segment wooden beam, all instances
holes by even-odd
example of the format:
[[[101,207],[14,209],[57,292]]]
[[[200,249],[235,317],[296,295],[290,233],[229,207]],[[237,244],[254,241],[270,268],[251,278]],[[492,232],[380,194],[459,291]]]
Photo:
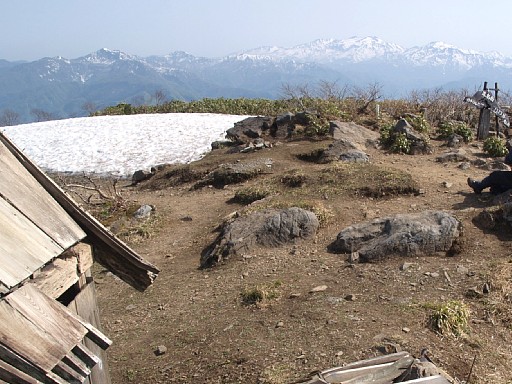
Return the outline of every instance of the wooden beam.
[[[69,253],[77,257],[78,263],[78,274],[85,274],[92,266],[94,261],[93,258],[93,254],[91,245],[82,242],[77,244],[66,252],[66,254]]]
[[[71,384],[80,384],[85,381],[87,377],[76,371],[71,367],[62,361],[61,361],[51,370],[56,374],[67,382]]]
[[[0,132],[0,140],[9,150],[24,166],[32,175],[57,201],[64,209],[82,228],[91,238],[91,242],[100,250],[100,255],[95,259],[123,280],[138,290],[143,291],[152,284],[160,271],[157,267],[143,259],[123,242],[117,238],[105,228],[102,224],[89,214],[81,209],[76,202],[67,195],[54,181],[49,178],[5,136]]]
[[[81,291],[68,306],[69,309],[86,321],[101,330],[100,318],[96,298],[94,282],[89,282],[86,286],[82,287]],[[101,363],[97,364],[91,369],[91,373],[89,377],[90,383],[111,384],[111,379],[109,374],[107,353],[90,339],[85,337],[84,343],[88,350],[93,353],[100,359]]]
[[[72,350],[73,354],[77,356],[88,368],[92,368],[93,367],[100,362],[100,359],[89,350],[88,348],[81,344],[77,344]]]
[[[0,383],[6,382],[12,384],[41,384],[41,382],[11,365],[0,359]]]
[[[81,375],[86,377],[90,375],[91,371],[87,366],[87,365],[71,352],[69,354],[64,357],[62,361],[72,368],[76,371],[80,373]]]
[[[36,277],[28,282],[33,285],[46,295],[54,299],[58,298],[79,280],[78,269],[78,259],[74,256],[70,256],[65,258],[59,257],[39,271]]]
[[[8,364],[15,367],[19,370],[41,382],[45,384],[68,384],[58,376],[51,372],[46,372],[40,368],[37,367],[21,356],[7,348],[4,345],[0,344],[0,359]]]

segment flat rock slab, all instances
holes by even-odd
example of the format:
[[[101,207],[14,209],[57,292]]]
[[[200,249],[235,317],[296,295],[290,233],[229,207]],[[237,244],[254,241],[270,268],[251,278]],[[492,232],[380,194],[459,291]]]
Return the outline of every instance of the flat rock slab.
[[[413,256],[432,255],[442,251],[448,254],[456,253],[460,244],[460,238],[462,234],[462,223],[449,213],[442,211],[426,211],[418,214],[400,214],[393,216],[376,219],[372,221],[354,225],[346,228],[339,233],[336,240],[329,247],[332,252],[350,254],[357,251],[360,261],[366,262],[382,259],[392,255],[405,256]]]
[[[241,217],[225,225],[216,240],[201,253],[201,267],[210,267],[231,256],[246,252],[256,246],[277,247],[286,244],[295,242],[300,239],[305,239],[315,235],[319,225],[318,219],[314,213],[297,207],[293,207],[285,210],[266,210],[253,213],[247,216]]]

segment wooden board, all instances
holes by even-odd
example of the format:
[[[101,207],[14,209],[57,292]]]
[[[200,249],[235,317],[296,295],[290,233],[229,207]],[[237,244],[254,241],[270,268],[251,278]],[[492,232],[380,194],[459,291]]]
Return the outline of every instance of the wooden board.
[[[63,248],[66,249],[84,238],[86,235],[83,231],[71,218],[64,210],[28,171],[18,159],[0,141],[0,194],[15,207],[24,214],[37,226]]]
[[[99,262],[123,280],[138,290],[143,291],[152,284],[159,272],[158,268],[142,258],[122,241],[117,238],[110,232],[97,220],[79,207],[74,200],[67,195],[54,181],[50,179],[33,163],[6,137],[0,132],[0,140],[6,147],[25,167],[30,173],[58,202],[65,210],[87,233],[90,237],[90,242],[94,244],[95,260]]]
[[[95,291],[94,282],[91,282],[86,285],[73,301],[69,304],[68,308],[82,318],[97,328],[101,330],[99,311],[97,304]],[[89,384],[110,384],[111,382],[108,366],[107,356],[105,351],[89,339],[85,339],[84,341],[87,348],[101,359],[100,363],[93,367],[89,380]]]
[[[0,198],[0,281],[5,285],[10,288],[21,282],[46,263],[62,253],[63,249],[4,199]]]
[[[61,257],[57,258],[42,269],[29,283],[37,287],[42,292],[51,298],[56,299],[59,297],[74,284],[79,281],[78,268],[78,261],[76,257],[71,256],[64,258]]]
[[[76,345],[82,341],[88,330],[67,311],[65,307],[38,291],[34,286],[27,284],[4,298],[0,303],[0,343],[41,369],[46,372],[50,372]]]

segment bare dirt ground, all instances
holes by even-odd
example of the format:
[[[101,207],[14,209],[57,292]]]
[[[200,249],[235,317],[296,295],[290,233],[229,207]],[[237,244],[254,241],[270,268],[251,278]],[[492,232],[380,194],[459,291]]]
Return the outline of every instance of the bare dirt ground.
[[[384,350],[405,350],[418,357],[421,348],[428,348],[432,360],[451,375],[462,381],[470,377],[470,383],[512,383],[512,344],[510,288],[512,276],[511,236],[509,226],[487,231],[476,226],[473,219],[493,202],[491,194],[474,195],[466,183],[467,176],[482,178],[489,171],[472,166],[466,170],[459,168],[459,163],[438,163],[435,158],[446,149],[433,140],[435,151],[432,155],[410,155],[389,154],[379,149],[368,149],[372,165],[409,173],[424,193],[386,196],[379,198],[361,196],[347,191],[338,193],[333,189],[307,197],[324,207],[329,217],[314,239],[277,249],[259,249],[210,269],[198,269],[201,251],[216,238],[216,229],[227,215],[245,207],[230,202],[236,191],[251,185],[271,184],[293,169],[309,176],[329,167],[299,160],[296,155],[328,144],[329,140],[321,142],[301,141],[288,142],[250,154],[227,154],[225,150],[214,151],[199,163],[207,165],[259,157],[271,158],[274,163],[273,171],[242,184],[229,185],[222,189],[206,188],[190,190],[192,183],[171,186],[162,183],[157,190],[129,187],[123,189],[124,196],[131,201],[156,206],[156,215],[138,232],[123,239],[145,258],[162,270],[153,286],[141,294],[96,265],[95,277],[104,331],[114,342],[108,353],[113,383],[291,383],[307,376],[312,372],[379,355]],[[342,229],[352,224],[397,213],[416,212],[434,209],[450,211],[464,224],[464,245],[461,253],[452,257],[441,255],[408,259],[394,257],[372,264],[349,264],[346,255],[329,253],[327,247]],[[459,338],[437,334],[428,327],[428,304],[447,302],[451,300],[463,300],[471,309],[469,334]],[[257,305],[244,305],[241,294],[256,287],[273,292],[269,299]],[[483,158],[481,147],[470,144],[464,147],[472,159]],[[294,190],[286,194],[282,190],[267,199],[301,199]],[[474,287],[480,291],[486,282],[491,292],[475,297],[466,293]],[[325,291],[310,293],[311,288],[327,285]],[[166,346],[165,353],[158,355],[155,351],[160,346]],[[413,264],[405,270],[401,268],[405,261]],[[340,187],[352,181],[340,180]]]

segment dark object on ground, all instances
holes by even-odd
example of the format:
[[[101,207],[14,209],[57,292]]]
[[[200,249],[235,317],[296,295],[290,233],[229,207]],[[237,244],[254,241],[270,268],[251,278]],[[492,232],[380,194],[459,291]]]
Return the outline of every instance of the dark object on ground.
[[[481,194],[484,189],[489,188],[492,194],[500,194],[508,190],[512,189],[512,171],[494,171],[480,181],[475,180],[471,178],[466,179],[468,184],[473,190],[477,194]]]
[[[360,261],[367,262],[382,259],[391,255],[410,256],[431,255],[441,251],[451,255],[458,252],[462,230],[462,225],[459,220],[447,212],[439,211],[426,211],[418,214],[399,214],[394,216],[376,219],[372,221],[351,226],[346,228],[339,233],[336,240],[329,247],[332,252],[350,254],[357,251]]]
[[[397,382],[407,382],[422,378],[421,382],[429,384],[448,384],[454,380],[445,373],[430,362],[426,362],[416,359],[406,352],[399,352],[391,354],[354,362],[342,367],[331,368],[317,373],[310,378],[300,382],[299,384],[326,384],[335,383],[358,384],[370,383],[383,384]],[[428,364],[428,368],[424,366]]]
[[[315,214],[300,208],[294,207],[284,210],[268,210],[256,212],[248,216],[241,217],[225,225],[216,240],[202,252],[200,263],[202,267],[209,267],[231,256],[246,252],[255,246],[277,247],[287,243],[292,243],[300,239],[308,238],[316,234],[319,224],[318,220]]]

